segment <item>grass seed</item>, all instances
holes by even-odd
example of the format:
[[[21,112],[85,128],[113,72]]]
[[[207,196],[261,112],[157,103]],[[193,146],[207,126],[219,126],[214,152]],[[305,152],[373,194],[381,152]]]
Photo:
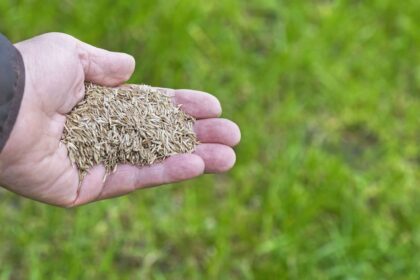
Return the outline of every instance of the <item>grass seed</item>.
[[[69,157],[79,170],[79,175],[81,179],[85,176],[90,168],[99,164],[104,164],[106,171],[106,175],[116,170],[117,164],[131,164],[141,166],[150,165],[161,161],[172,155],[193,152],[198,142],[193,127],[195,119],[181,110],[179,106],[173,104],[170,97],[165,90],[143,85],[127,85],[115,88],[101,86],[86,82],[85,87],[86,94],[84,98],[67,116],[61,141],[66,145]]]

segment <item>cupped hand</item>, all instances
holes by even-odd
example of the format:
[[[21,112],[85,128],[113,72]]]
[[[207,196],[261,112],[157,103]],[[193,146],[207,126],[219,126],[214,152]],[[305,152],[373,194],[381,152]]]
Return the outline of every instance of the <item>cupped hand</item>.
[[[240,141],[240,132],[238,126],[229,120],[218,118],[221,113],[220,103],[215,97],[207,93],[190,90],[168,90],[175,104],[180,104],[182,109],[196,118],[195,131],[201,143],[193,154],[184,154],[173,156],[160,163],[145,167],[138,167],[130,165],[119,165],[116,172],[108,175],[104,181],[105,169],[101,165],[93,167],[80,183],[77,168],[71,164],[65,145],[60,142],[67,114],[84,96],[84,82],[88,81],[107,86],[117,86],[128,80],[136,67],[133,57],[123,53],[111,52],[91,46],[65,34],[57,33],[49,33],[15,44],[22,55],[25,64],[26,78],[25,91],[18,117],[9,139],[0,155],[0,185],[18,194],[46,203],[66,207],[70,207],[129,193],[137,189],[187,180],[201,175],[206,172],[217,173],[229,170],[235,164],[235,154],[232,147]]]

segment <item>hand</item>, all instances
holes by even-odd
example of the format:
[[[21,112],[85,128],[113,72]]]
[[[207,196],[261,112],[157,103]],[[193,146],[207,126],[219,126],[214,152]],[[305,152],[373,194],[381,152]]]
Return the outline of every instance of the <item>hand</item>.
[[[78,170],[70,162],[65,145],[60,145],[60,140],[66,119],[65,115],[84,97],[84,80],[107,86],[116,86],[128,80],[135,67],[135,60],[127,54],[111,52],[91,46],[65,34],[49,33],[16,44],[23,57],[26,73],[26,82],[24,95],[18,117],[9,139],[0,155],[0,184],[13,192],[42,202],[65,207],[70,207],[125,194],[141,188],[176,182],[193,178],[206,172],[215,173],[227,171],[235,164],[235,153],[231,147],[240,141],[240,131],[236,124],[228,120],[217,118],[221,113],[220,103],[214,96],[201,92],[189,90],[169,90],[176,104],[182,104],[182,109],[197,118],[195,130],[201,143],[193,154],[185,154],[173,156],[158,164],[146,167],[137,167],[129,165],[122,165],[103,182],[105,171],[103,166],[94,166],[83,181],[79,183]]]

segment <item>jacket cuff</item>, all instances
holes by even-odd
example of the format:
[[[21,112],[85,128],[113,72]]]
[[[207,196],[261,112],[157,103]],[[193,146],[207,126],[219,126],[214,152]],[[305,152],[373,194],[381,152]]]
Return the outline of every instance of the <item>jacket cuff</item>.
[[[7,38],[0,34],[0,152],[2,151],[10,135],[18,115],[24,91],[25,83],[25,71],[23,59],[20,53]]]

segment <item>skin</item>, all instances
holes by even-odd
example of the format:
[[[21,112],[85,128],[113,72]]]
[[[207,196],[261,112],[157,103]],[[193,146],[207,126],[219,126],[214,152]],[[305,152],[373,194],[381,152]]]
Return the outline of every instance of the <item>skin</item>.
[[[91,46],[65,34],[57,33],[48,33],[16,44],[24,59],[26,75],[25,91],[18,117],[9,139],[0,155],[0,185],[20,195],[49,204],[65,207],[71,207],[126,194],[138,189],[187,180],[208,173],[218,173],[228,171],[235,164],[235,154],[233,148],[240,140],[240,132],[238,126],[229,120],[218,118],[221,113],[220,103],[215,97],[207,93],[190,90],[178,90],[168,89],[175,104],[182,104],[182,109],[197,118],[195,130],[201,143],[193,154],[174,155],[161,163],[146,167],[139,167],[128,165],[119,165],[116,172],[104,178],[105,170],[103,166],[94,166],[83,181],[79,183],[78,170],[71,163],[67,155],[67,148],[60,141],[66,119],[65,115],[84,97],[84,82],[88,81],[107,86],[116,86],[122,84],[129,79],[135,69],[135,62],[132,56],[122,53],[111,52]]]

